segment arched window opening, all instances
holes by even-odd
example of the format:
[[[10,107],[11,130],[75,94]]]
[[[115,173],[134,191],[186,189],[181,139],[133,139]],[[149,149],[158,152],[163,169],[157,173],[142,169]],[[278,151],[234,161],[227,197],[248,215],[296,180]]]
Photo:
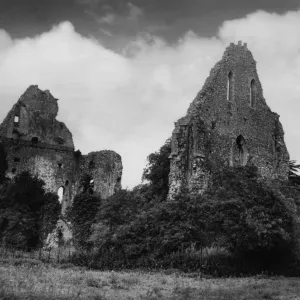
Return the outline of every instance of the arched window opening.
[[[93,190],[94,186],[94,179],[91,179],[90,182],[90,188],[92,188]]]
[[[68,186],[69,185],[69,181],[67,180],[66,179],[65,186]]]
[[[245,166],[247,163],[248,156],[248,152],[246,147],[246,143],[244,137],[241,135],[239,135],[236,140],[237,148],[238,146],[239,156],[239,165],[241,166]]]
[[[256,101],[256,95],[257,91],[256,84],[254,79],[252,79],[250,85],[250,105],[251,107],[255,107]]]
[[[17,115],[15,115],[14,120],[15,125],[19,123],[19,116]]]
[[[63,186],[59,188],[57,193],[59,200],[60,203],[62,203],[64,194],[65,193],[65,189]]]
[[[88,193],[89,192],[91,194],[95,193],[94,192],[94,179],[92,178],[89,183]]]
[[[38,144],[38,138],[37,137],[33,137],[31,141],[33,145],[34,143],[35,145]]]
[[[230,71],[228,75],[227,82],[227,99],[228,101],[232,101],[233,99],[233,73]]]

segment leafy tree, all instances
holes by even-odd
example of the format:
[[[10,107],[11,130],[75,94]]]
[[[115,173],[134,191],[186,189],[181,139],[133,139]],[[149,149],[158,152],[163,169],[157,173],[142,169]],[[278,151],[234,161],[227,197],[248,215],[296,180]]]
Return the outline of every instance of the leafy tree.
[[[57,196],[50,193],[46,193],[44,189],[45,183],[36,177],[31,176],[29,172],[23,172],[15,177],[14,180],[2,189],[0,194],[0,236],[4,244],[16,247],[35,247],[42,244],[46,235],[51,232],[58,219],[60,210],[60,205]]]
[[[159,150],[158,152],[152,153],[148,156],[148,166],[144,170],[143,174],[142,179],[150,182],[153,195],[159,196],[160,198],[164,200],[168,194],[169,186],[169,178],[168,180],[170,169],[170,161],[169,157],[171,153],[171,139],[168,139],[165,143]]]
[[[205,234],[205,225],[200,217],[202,203],[193,198],[191,198],[187,195],[181,195],[172,201],[166,201],[159,203],[148,210],[143,211],[133,220],[125,226],[121,227],[116,231],[117,237],[122,243],[126,250],[127,255],[133,257],[137,257],[145,255],[150,255],[157,259],[177,251],[183,251],[192,245],[196,245],[198,249],[206,243]]]
[[[93,180],[92,176],[88,174],[84,174],[80,180],[80,187],[82,191],[82,193],[86,193],[93,194],[93,186],[94,188]]]
[[[300,187],[300,175],[298,173],[300,170],[300,164],[297,164],[295,160],[290,160],[289,163],[289,181],[294,185],[299,185]]]
[[[96,215],[97,215],[101,201],[101,197],[90,194],[87,189],[85,193],[81,193],[75,196],[73,202],[72,206],[67,210],[67,217],[68,221],[70,221],[72,225],[72,229],[75,245],[80,248],[87,248],[91,246],[91,244],[89,241],[89,237],[92,232],[92,225],[94,224]]]
[[[40,231],[41,241],[45,241],[49,234],[53,232],[55,230],[57,223],[58,222],[61,210],[61,205],[56,194],[51,193],[47,192],[44,196],[44,203],[40,210],[40,221],[41,227]]]
[[[237,257],[243,257],[247,261],[254,259],[259,262],[264,261],[267,265],[260,268],[272,265],[280,257],[286,258],[290,256],[293,243],[295,226],[295,204],[292,198],[286,196],[282,193],[280,188],[272,187],[261,181],[255,167],[243,167],[239,168],[228,168],[214,175],[212,185],[203,196],[193,197],[183,193],[171,201],[149,201],[148,185],[137,186],[133,191],[123,191],[111,197],[102,203],[94,229],[93,240],[99,247],[99,251],[108,251],[107,258],[119,251],[120,255],[114,259],[119,260],[119,264],[139,265],[142,260],[146,263],[142,266],[149,266],[156,261],[168,266],[172,265],[170,258],[175,253],[182,255],[192,247],[196,252],[205,246],[217,246],[224,247]],[[178,266],[184,267],[187,263],[179,260]],[[194,260],[189,264],[195,264]]]
[[[243,167],[241,168],[229,168],[224,170],[215,176],[213,186],[198,200],[203,202],[202,211],[206,211],[206,215],[209,216],[206,222],[208,229],[215,238],[215,241],[220,245],[224,246],[237,256],[247,256],[264,262],[270,266],[279,261],[279,257],[284,258],[290,257],[291,251],[294,242],[293,238],[295,229],[295,221],[297,217],[295,213],[295,204],[294,200],[286,196],[279,190],[263,182],[259,177],[255,167]]]
[[[130,222],[134,217],[137,211],[138,204],[132,193],[125,190],[121,190],[112,196],[102,202],[97,219],[102,221],[106,223],[111,229],[113,229],[120,225]]]
[[[112,240],[115,235],[117,230],[123,226],[125,226],[135,219],[138,214],[143,207],[146,202],[143,198],[143,191],[142,193],[138,187],[133,191],[121,190],[116,193],[110,197],[102,201],[99,211],[97,215],[95,224],[93,226],[93,232],[90,241],[99,246],[106,246],[111,245]],[[141,190],[144,186],[140,186]]]

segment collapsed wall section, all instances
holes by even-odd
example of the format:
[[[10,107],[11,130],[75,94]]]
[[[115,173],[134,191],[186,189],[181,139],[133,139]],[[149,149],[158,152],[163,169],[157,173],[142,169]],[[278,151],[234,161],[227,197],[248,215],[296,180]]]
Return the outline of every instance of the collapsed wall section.
[[[36,86],[32,85],[25,92],[9,112],[0,127],[0,138],[7,154],[8,167],[6,175],[11,178],[23,171],[27,171],[45,181],[46,190],[54,193],[58,193],[62,206],[63,214],[68,206],[70,206],[75,195],[81,192],[80,181],[84,174],[89,174],[93,177],[94,192],[103,198],[106,198],[114,194],[117,190],[121,189],[122,167],[121,157],[113,151],[105,151],[93,152],[85,156],[78,155],[78,152],[74,152],[74,146],[72,134],[64,123],[60,122],[56,119],[58,111],[58,100],[53,97],[49,91],[42,91]]]
[[[93,190],[96,194],[101,195],[101,198],[105,199],[112,195],[116,192],[121,189],[121,184],[122,172],[123,168],[122,165],[121,156],[115,152],[110,150],[102,150],[104,151],[92,152],[83,156],[80,161],[80,174],[85,174],[90,175],[93,187]]]

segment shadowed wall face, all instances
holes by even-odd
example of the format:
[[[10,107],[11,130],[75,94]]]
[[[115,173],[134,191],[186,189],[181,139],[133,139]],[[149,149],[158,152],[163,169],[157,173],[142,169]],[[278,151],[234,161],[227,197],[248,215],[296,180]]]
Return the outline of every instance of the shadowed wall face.
[[[193,194],[202,194],[208,186],[211,174],[226,165],[237,166],[256,165],[263,177],[272,179],[276,178],[287,179],[289,155],[284,140],[284,133],[278,115],[270,110],[265,101],[256,68],[256,62],[246,45],[239,42],[238,46],[232,43],[225,51],[222,58],[211,71],[202,89],[190,106],[186,116],[176,122],[172,137],[171,169],[169,179],[170,185],[169,200],[180,192],[181,188],[186,187]]]

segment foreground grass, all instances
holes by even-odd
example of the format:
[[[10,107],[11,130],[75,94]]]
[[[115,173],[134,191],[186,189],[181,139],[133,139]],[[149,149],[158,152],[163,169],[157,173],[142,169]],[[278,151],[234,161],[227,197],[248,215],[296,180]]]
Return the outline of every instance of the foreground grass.
[[[245,300],[278,299],[300,300],[300,278],[290,278],[276,277],[268,278],[258,277],[219,279],[202,279],[195,274],[185,275],[174,272],[172,274],[139,272],[103,272],[91,271],[70,265],[51,266],[43,264],[37,260],[12,259],[0,261],[0,300],[13,300],[25,299],[43,300],[88,299],[97,300],[118,299],[131,300],[135,299],[144,300],[194,300],[198,299],[205,300]]]

